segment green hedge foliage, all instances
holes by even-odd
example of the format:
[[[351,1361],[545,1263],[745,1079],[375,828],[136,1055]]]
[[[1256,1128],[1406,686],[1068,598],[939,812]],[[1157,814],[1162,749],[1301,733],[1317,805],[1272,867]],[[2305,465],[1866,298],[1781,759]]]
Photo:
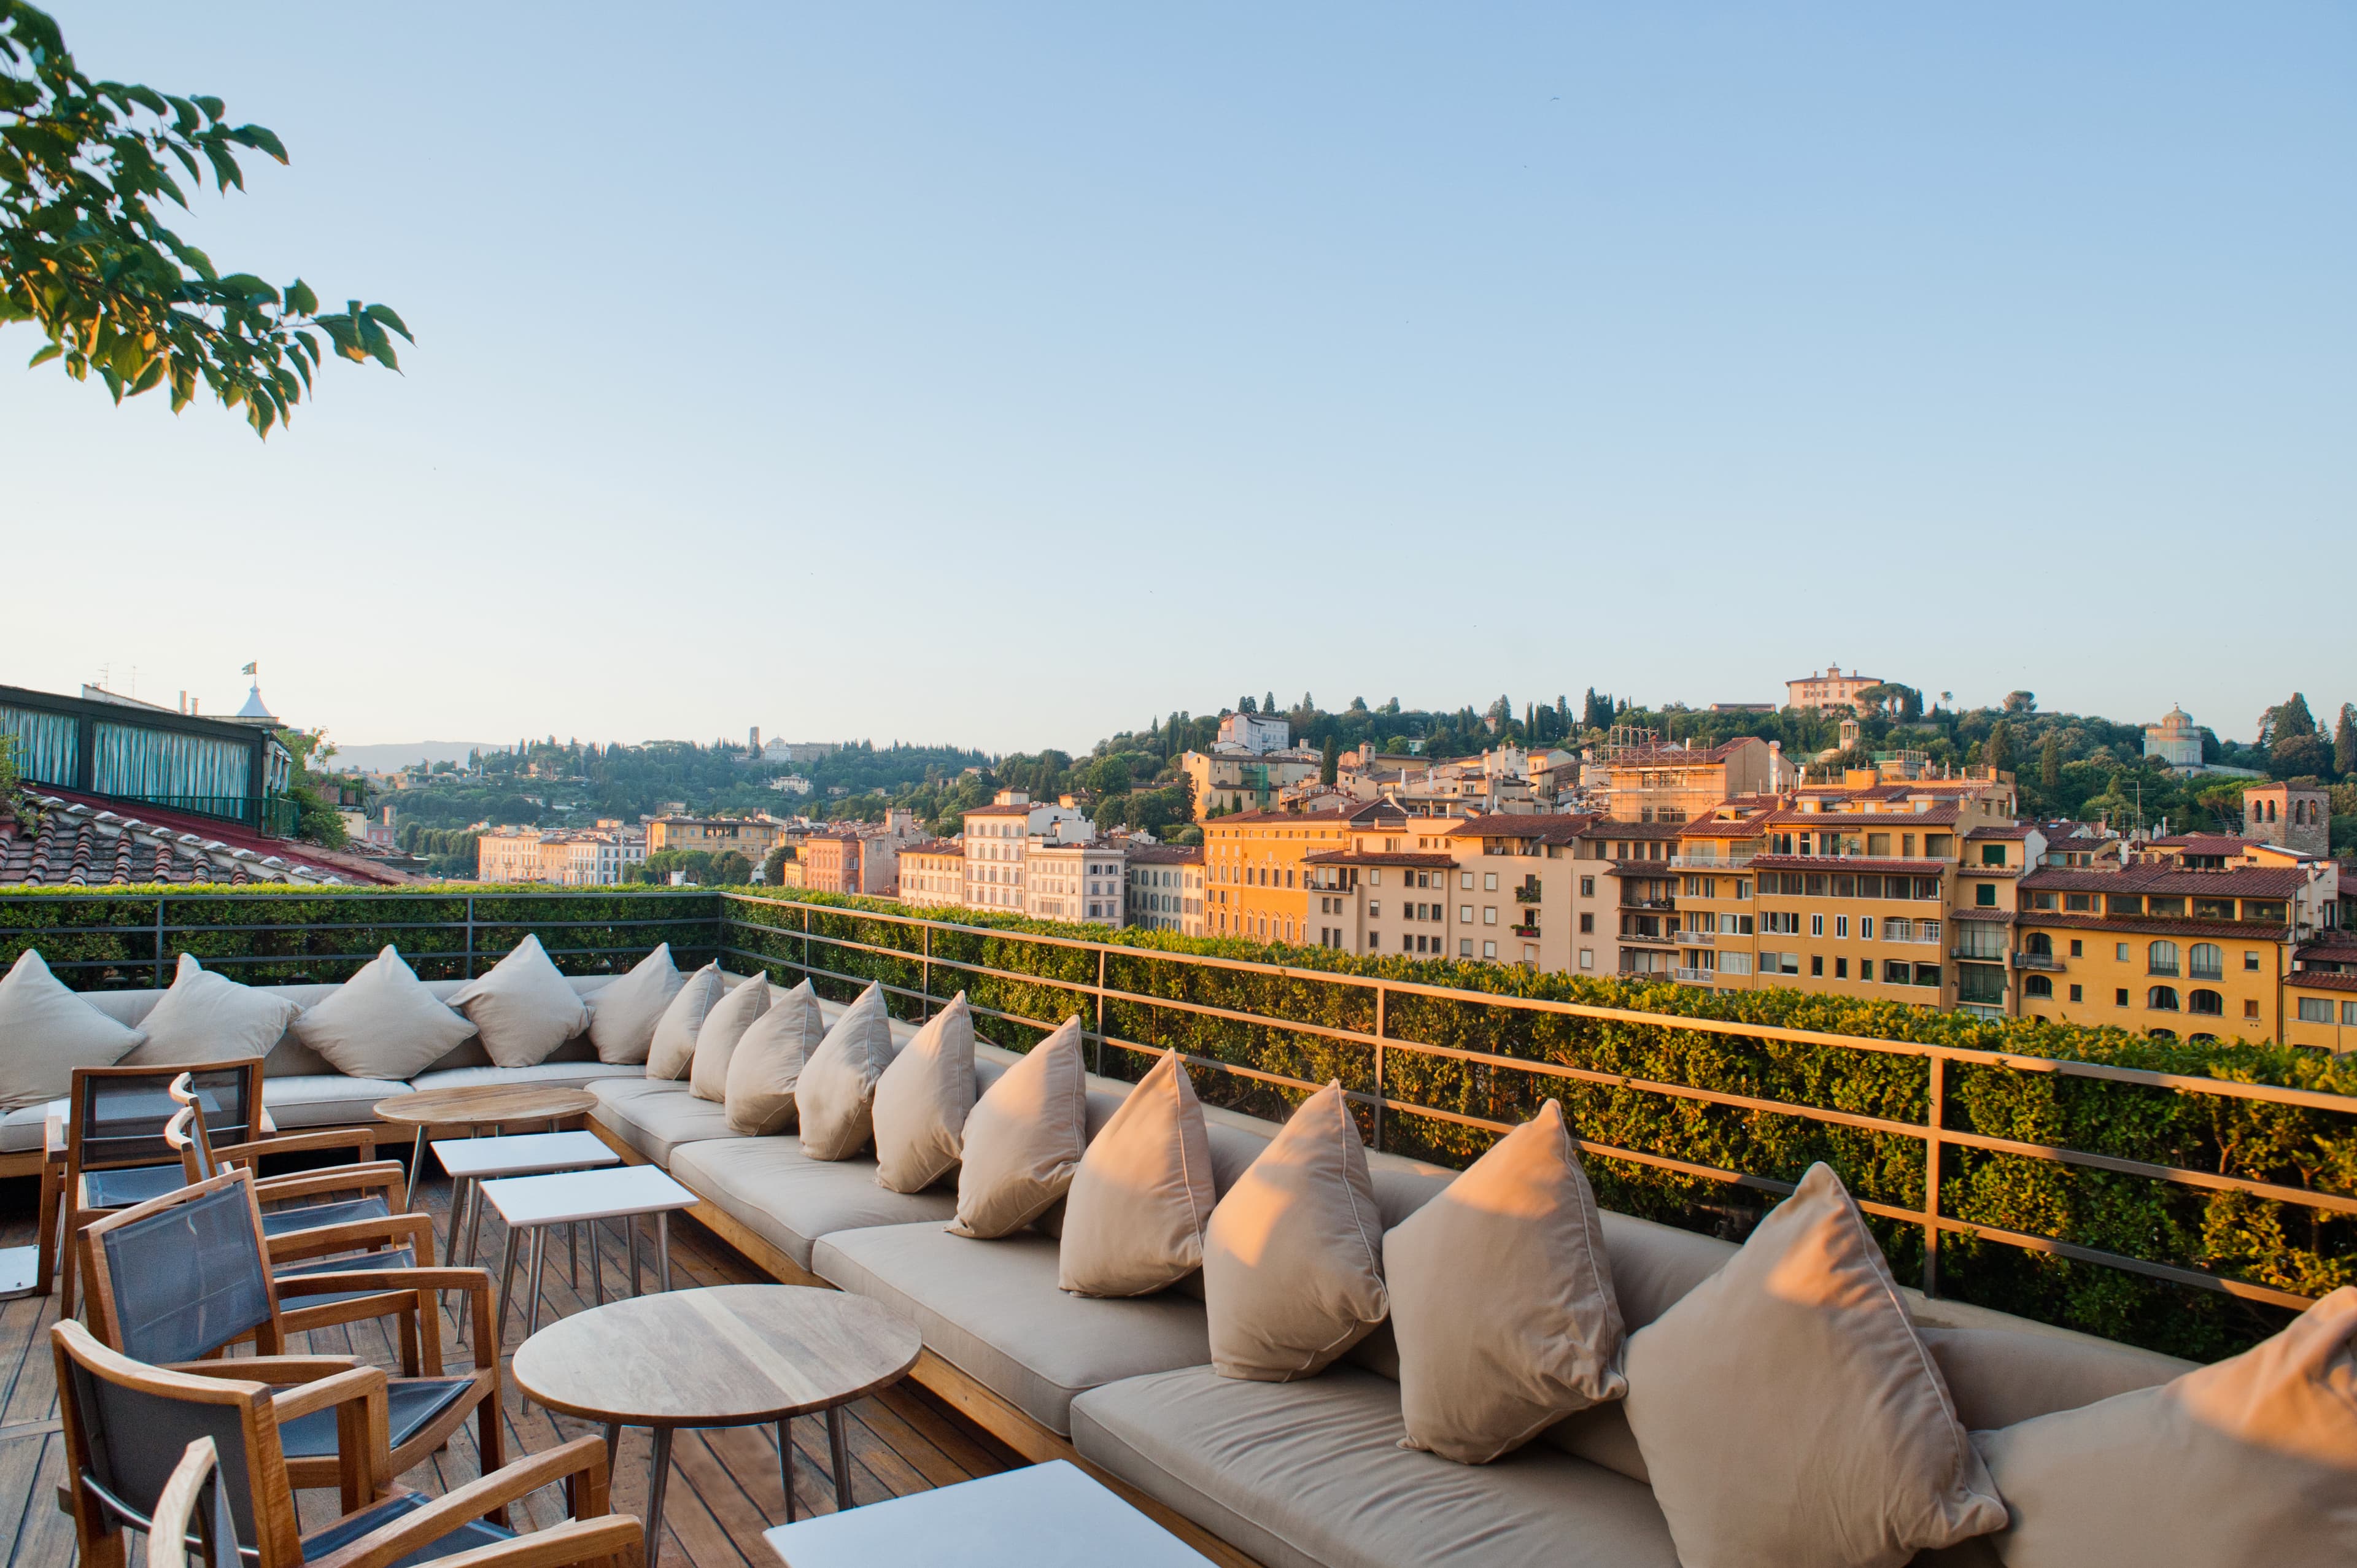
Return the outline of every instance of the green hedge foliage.
[[[966,930],[918,928],[863,915],[909,912],[891,903],[802,892],[787,899],[732,900],[726,929],[736,961],[759,961],[787,983],[802,972],[804,914],[813,939],[807,959],[821,993],[845,1000],[869,980],[923,992],[930,941],[932,998],[965,990],[974,1005],[1038,1024],[994,1031],[1017,1049],[1073,1012],[1093,1028],[1098,961],[1110,988],[1274,1019],[1254,1024],[1148,1003],[1108,1002],[1102,1028],[1112,1039],[1312,1084],[1377,1092],[1374,1047],[1283,1027],[1292,1022],[1376,1034],[1375,988],[1320,979],[1320,972],[1450,988],[1453,996],[1387,995],[1383,1037],[1479,1052],[1471,1062],[1392,1047],[1382,1052],[1383,1125],[1361,1105],[1362,1133],[1390,1151],[1462,1167],[1497,1135],[1415,1108],[1512,1125],[1555,1096],[1587,1140],[1786,1182],[1824,1159],[1861,1198],[1920,1212],[1925,1197],[1923,1140],[1549,1076],[1518,1064],[1544,1063],[1921,1124],[1928,1115],[1931,1069],[1924,1058],[1678,1027],[1682,1016],[2045,1057],[2357,1096],[2357,1063],[2288,1047],[2196,1044],[2031,1020],[1996,1020],[1784,988],[1731,993],[1494,966],[1043,923],[968,910],[941,912]],[[1943,1216],[2315,1296],[2357,1279],[2357,1218],[2048,1161],[1948,1147],[1941,1175]],[[1943,1128],[2357,1197],[2357,1116],[1999,1067],[1948,1065]],[[1941,1240],[1942,1294],[2199,1359],[2233,1353],[2281,1326],[2284,1309],[1949,1231]],[[1606,1206],[1739,1240],[1774,1197],[1725,1182],[1599,1155],[1588,1170]],[[1306,1091],[1233,1072],[1197,1072],[1201,1097],[1251,1113],[1281,1118]],[[1874,1221],[1902,1282],[1920,1277],[1924,1245],[1920,1225]],[[1597,1019],[1488,1004],[1502,994],[1623,1009],[1641,1016]],[[1144,1053],[1107,1045],[1101,1069],[1135,1079],[1151,1062]],[[1170,961],[1168,955],[1211,956],[1290,968],[1285,975]],[[895,1012],[914,1017],[923,1004],[896,995]]]

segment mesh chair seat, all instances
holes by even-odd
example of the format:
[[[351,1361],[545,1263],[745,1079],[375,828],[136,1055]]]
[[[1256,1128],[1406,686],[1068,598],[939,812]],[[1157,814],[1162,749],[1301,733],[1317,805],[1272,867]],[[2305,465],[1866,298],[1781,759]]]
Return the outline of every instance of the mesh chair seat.
[[[389,1218],[391,1211],[382,1196],[372,1196],[361,1198],[315,1204],[306,1207],[269,1211],[262,1215],[264,1237],[274,1238],[300,1230],[359,1221]]]
[[[81,1177],[85,1207],[93,1209],[124,1209],[180,1188],[188,1183],[182,1165],[85,1171]]]
[[[395,1380],[388,1384],[389,1445],[396,1448],[415,1435],[474,1387],[471,1378]],[[339,1451],[335,1410],[327,1408],[284,1422],[278,1426],[284,1453],[289,1460],[333,1456]],[[233,1360],[222,1364],[233,1369]]]
[[[414,1249],[406,1246],[358,1257],[337,1258],[277,1267],[273,1277],[278,1281],[361,1268],[372,1270],[410,1268],[415,1266]],[[307,1308],[330,1305],[383,1293],[374,1289],[297,1297],[301,1305]]]
[[[365,1535],[424,1507],[430,1499],[421,1494],[410,1493],[391,1498],[350,1516],[302,1541],[304,1559],[315,1563]],[[483,1520],[472,1520],[456,1527],[452,1531],[400,1560],[393,1568],[406,1568],[516,1539],[514,1532]]]

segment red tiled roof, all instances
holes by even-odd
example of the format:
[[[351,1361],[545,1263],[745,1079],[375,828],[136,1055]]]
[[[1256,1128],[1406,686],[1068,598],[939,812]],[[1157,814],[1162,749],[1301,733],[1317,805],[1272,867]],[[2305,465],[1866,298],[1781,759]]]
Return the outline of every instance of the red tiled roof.
[[[904,855],[912,854],[936,854],[963,856],[965,852],[963,843],[946,839],[931,839],[903,847],[899,853]]]
[[[2201,853],[2222,854],[2238,853],[2244,847],[2266,842],[2231,835],[2196,832],[2152,838],[2146,847],[2194,849]]]
[[[1279,810],[1262,810],[1235,813],[1212,819],[1205,824],[1207,831],[1234,825],[1294,824],[1310,823],[1315,824],[1347,822],[1364,807],[1347,810],[1337,809],[1304,811],[1289,811]]]
[[[1605,818],[1595,821],[1588,835],[1600,839],[1673,840],[1678,836],[1684,824],[1679,823],[1631,822],[1623,820]]]
[[[1328,851],[1303,856],[1304,865],[1330,865],[1402,866],[1445,869],[1454,868],[1456,862],[1452,856],[1443,854],[1407,852],[1373,852]]]
[[[2022,879],[2024,887],[2050,890],[2287,898],[2310,885],[2308,873],[2300,867],[2237,866],[2220,869],[2189,869],[2172,863],[2128,865],[2116,871],[2049,866],[2033,871]]]
[[[1695,820],[1681,825],[1678,836],[1682,839],[1736,840],[1760,838],[1764,832],[1764,819],[1755,817],[1748,820],[1729,821],[1712,819]]]
[[[2307,972],[2297,971],[2286,977],[2286,983],[2289,985],[2312,989],[2357,992],[2357,973],[2346,973]]]
[[[987,816],[1028,816],[1035,809],[1054,804],[1051,802],[1033,802],[1025,804],[990,805],[970,808],[962,814],[966,817]]]
[[[2007,825],[1995,825],[1976,827],[1965,834],[1967,842],[1984,840],[2023,841],[2032,830],[2028,824],[2015,823]]]
[[[1153,844],[1131,844],[1127,850],[1127,856],[1133,863],[1164,865],[1178,864],[1201,864],[1204,853],[1200,845],[1175,845],[1157,843]]]
[[[1607,821],[1591,813],[1561,814],[1504,813],[1474,817],[1448,832],[1448,837],[1534,839],[1551,843],[1571,843],[1587,835]]]
[[[1994,923],[2011,923],[2014,918],[2014,911],[1968,906],[1959,908],[1952,911],[1949,918],[1953,919]]]
[[[1764,820],[1774,826],[1820,827],[1835,824],[1838,831],[1850,831],[1858,823],[1873,824],[1869,831],[1879,831],[1885,825],[1908,823],[1939,825],[1957,823],[1963,812],[1958,806],[1934,806],[1920,811],[1807,811],[1789,810],[1776,811]]]
[[[0,886],[102,886],[309,880],[390,886],[413,883],[421,879],[359,856],[292,841],[264,838],[247,828],[215,819],[39,786],[28,794],[39,818],[35,832],[0,835]],[[100,822],[102,813],[111,813],[117,821]],[[262,864],[274,856],[284,866]],[[136,822],[139,827],[125,832],[124,824]]]

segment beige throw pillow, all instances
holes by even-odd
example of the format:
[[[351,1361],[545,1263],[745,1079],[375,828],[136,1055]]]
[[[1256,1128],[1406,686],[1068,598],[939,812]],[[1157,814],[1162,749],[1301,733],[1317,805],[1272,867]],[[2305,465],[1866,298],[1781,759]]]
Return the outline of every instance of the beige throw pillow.
[[[1039,1218],[1068,1192],[1086,1149],[1087,1086],[1079,1018],[1069,1018],[1009,1068],[973,1107],[964,1124],[956,1219],[948,1228],[957,1234],[982,1239],[1004,1238]]]
[[[1992,1540],[2006,1568],[2261,1568],[2357,1563],[2357,1289],[2344,1285],[2316,1303],[2284,1330],[2240,1356],[2185,1374],[2169,1382],[1973,1437],[2011,1512],[2011,1525]]]
[[[476,1033],[474,1025],[432,994],[392,945],[388,946],[328,996],[297,1016],[292,1026],[296,1036],[338,1070],[350,1076],[385,1079],[405,1079],[417,1075]]]
[[[1947,1546],[2003,1526],[2007,1509],[1963,1428],[1942,1375],[1912,1327],[1884,1257],[1851,1198],[1828,1166],[1813,1165],[1793,1195],[1766,1216],[1737,1255],[1627,1343],[1627,1415],[1684,1568],[1902,1568],[1919,1551]]]
[[[717,1103],[725,1103],[728,1069],[744,1035],[769,1010],[770,987],[766,975],[757,975],[736,985],[712,1004],[694,1037],[689,1075],[691,1096]]]
[[[825,1025],[812,988],[807,979],[771,1003],[742,1036],[727,1062],[724,1103],[728,1130],[745,1136],[766,1136],[791,1129],[796,1121],[795,1087],[805,1062],[824,1037]]]
[[[1556,1101],[1549,1099],[1535,1118],[1509,1133],[1457,1179],[1383,1237],[1383,1269],[1399,1360],[1404,1444],[1466,1464],[1488,1463],[1569,1413],[1621,1397],[1627,1386],[1619,1366],[1624,1336],[1595,1200]]]
[[[148,1039],[145,1032],[124,1025],[87,1003],[54,977],[38,950],[27,948],[0,982],[0,1109],[16,1110],[63,1098],[70,1093],[74,1068],[112,1066]]]
[[[840,1016],[805,1064],[795,1087],[801,1150],[809,1158],[829,1161],[851,1158],[868,1144],[873,1131],[872,1108],[877,1083],[893,1058],[889,1017],[880,986],[871,984]]]
[[[1214,1208],[1206,1234],[1203,1266],[1211,1365],[1223,1377],[1285,1382],[1317,1374],[1385,1319],[1389,1306],[1383,1273],[1381,1222],[1359,1133],[1338,1081],[1308,1098]]]
[[[716,962],[707,964],[685,978],[656,1025],[646,1058],[645,1077],[673,1081],[686,1076],[693,1061],[696,1037],[709,1012],[727,990]]]
[[[530,934],[487,972],[474,979],[447,999],[447,1004],[465,1014],[475,1026],[494,1065],[507,1069],[537,1065],[589,1026],[590,1008],[555,967],[536,936]]]
[[[894,1057],[877,1082],[872,1107],[873,1137],[878,1165],[876,1180],[888,1190],[908,1193],[920,1192],[958,1167],[963,1149],[963,1133],[975,1100],[974,1038],[970,1005],[962,991]]]
[[[146,1040],[120,1059],[118,1066],[189,1065],[264,1056],[285,1036],[301,1006],[283,995],[244,985],[204,968],[193,954],[180,953],[172,985],[140,1023]]]
[[[589,994],[589,1035],[600,1062],[618,1066],[646,1062],[654,1032],[665,1011],[685,982],[673,964],[667,942],[660,945],[625,974]]]
[[[1097,1296],[1138,1296],[1167,1288],[1202,1266],[1205,1231],[1215,1203],[1212,1166],[1202,1112],[1178,1054],[1170,1051],[1135,1086],[1093,1141],[1087,1142],[1066,1197],[1060,1239],[1060,1287],[1075,1294]]]

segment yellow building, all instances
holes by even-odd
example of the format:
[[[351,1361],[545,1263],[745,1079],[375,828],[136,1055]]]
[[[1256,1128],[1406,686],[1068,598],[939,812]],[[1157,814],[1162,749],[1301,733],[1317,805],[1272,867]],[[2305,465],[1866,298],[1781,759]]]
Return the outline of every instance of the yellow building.
[[[1283,749],[1257,755],[1243,752],[1185,752],[1180,758],[1180,770],[1189,783],[1195,820],[1207,821],[1213,812],[1267,811],[1277,804],[1277,793],[1286,787],[1318,779],[1323,763],[1318,753]]]
[[[1201,847],[1132,842],[1126,846],[1126,921],[1130,925],[1194,936],[1205,935],[1205,855]]]
[[[1448,956],[1519,963],[1544,971],[1598,971],[1598,949],[1608,955],[1602,969],[1612,969],[1609,922],[1617,914],[1614,886],[1603,865],[1605,820],[1592,815],[1511,813],[1472,817],[1448,833],[1457,859]]]
[[[1385,814],[1404,823],[1406,818],[1394,807],[1379,804],[1351,811],[1242,812],[1211,819],[1204,826],[1207,935],[1244,937],[1255,940],[1310,943],[1319,940],[1312,932],[1323,922],[1311,918],[1310,882],[1304,863],[1309,856],[1348,849],[1353,820]]]
[[[2046,868],[2022,877],[2014,947],[2021,979],[2021,1014],[2087,1025],[2110,1024],[2149,1035],[2266,1042],[2287,1040],[2286,1008],[2297,1017],[2292,954],[2337,920],[2337,867],[2331,862],[2190,870],[2166,858],[2106,870]]]
[[[2339,1053],[2357,1050],[2357,938],[2344,929],[2325,933],[2319,940],[2297,950],[2295,972],[2286,978],[2284,1001],[2285,1037],[2287,1043]]]
[[[925,907],[963,908],[965,904],[965,854],[963,844],[959,841],[932,839],[902,848],[899,857],[899,897],[904,904]]]
[[[1844,672],[1837,664],[1830,664],[1824,671],[1787,682],[1787,707],[1812,710],[1837,708],[1856,712],[1863,712],[1857,700],[1858,692],[1885,683],[1880,678]]]
[[[650,854],[666,850],[701,851],[716,854],[733,850],[759,865],[776,844],[788,842],[794,830],[792,823],[769,817],[695,817],[684,815],[666,815],[653,818],[647,826],[647,847]]]
[[[1777,745],[1753,737],[1739,737],[1707,748],[1651,744],[1606,748],[1598,768],[1609,792],[1610,815],[1615,821],[1641,823],[1680,823],[1707,813],[1719,803],[1749,795],[1771,794],[1791,786],[1796,776]]]

